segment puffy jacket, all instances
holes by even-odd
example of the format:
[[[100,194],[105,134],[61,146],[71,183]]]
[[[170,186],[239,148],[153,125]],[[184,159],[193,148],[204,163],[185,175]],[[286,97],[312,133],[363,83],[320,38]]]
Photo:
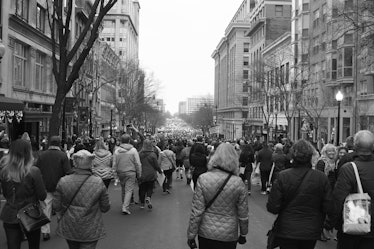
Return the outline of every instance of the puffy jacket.
[[[109,179],[113,178],[112,161],[112,154],[110,151],[103,149],[99,149],[93,153],[95,156],[93,163],[92,171],[95,175],[100,177],[103,179]]]
[[[138,177],[141,177],[141,164],[138,152],[137,151],[131,144],[121,144],[116,150],[113,156],[113,170],[117,172],[117,174],[119,174],[129,172],[136,172]]]
[[[0,219],[5,223],[16,224],[18,223],[17,215],[18,209],[19,209],[31,203],[34,203],[40,200],[41,201],[45,200],[47,193],[45,188],[40,170],[36,167],[32,166],[29,173],[25,176],[21,183],[10,181],[8,181],[4,171],[0,171],[0,181],[2,193],[6,200],[5,204],[0,215]],[[15,188],[15,197],[13,191],[13,185]]]
[[[315,240],[319,239],[322,231],[326,213],[331,214],[331,190],[329,182],[327,178],[322,172],[311,169],[311,164],[301,165],[297,165],[294,161],[293,168],[284,170],[278,174],[278,178],[274,183],[269,196],[267,206],[267,210],[272,213],[279,215],[278,227],[276,229],[276,236],[283,238],[305,240]],[[309,170],[311,171],[302,184],[297,195],[291,200],[301,182],[304,175]]]
[[[81,242],[89,242],[98,240],[105,237],[105,233],[102,215],[102,212],[107,212],[110,208],[108,193],[106,188],[101,178],[92,175],[89,170],[76,169],[75,173],[61,178],[57,186],[53,201],[53,207],[56,212],[65,212],[58,224],[56,233],[63,238],[69,240]],[[81,184],[87,177],[89,177],[80,190],[72,202],[69,208],[66,210],[67,206],[75,193]]]
[[[165,171],[165,170],[169,170],[175,168],[176,166],[176,157],[173,151],[169,150],[163,150],[165,151],[160,152],[158,159],[158,163],[159,163],[161,169]]]
[[[353,168],[351,163],[346,163],[340,168],[338,178],[333,192],[334,216],[331,217],[330,224],[330,229],[333,225],[338,231],[342,231],[342,213],[344,201],[347,196],[352,193],[357,193],[357,184]],[[368,193],[372,200],[374,200],[374,156],[370,155],[369,156],[365,156],[357,154],[357,155],[354,161],[356,163],[358,170],[364,193]],[[368,235],[364,236],[374,238],[374,223],[372,220],[371,225],[371,231]],[[374,215],[374,206],[372,203],[371,208],[371,214]]]
[[[153,150],[151,151],[141,151],[139,154],[142,167],[142,176],[140,180],[142,182],[146,182],[153,181],[157,179],[156,170],[160,173],[162,172],[158,164],[157,157]]]
[[[188,239],[194,239],[197,235],[209,239],[223,241],[236,241],[239,235],[246,235],[248,232],[248,211],[247,192],[244,184],[240,177],[233,175],[227,183],[223,190],[218,196],[209,209],[205,211],[205,206],[214,196],[219,188],[224,182],[228,175],[227,173],[217,169],[213,169],[213,170],[203,174],[198,179],[192,203],[192,208],[188,231]]]

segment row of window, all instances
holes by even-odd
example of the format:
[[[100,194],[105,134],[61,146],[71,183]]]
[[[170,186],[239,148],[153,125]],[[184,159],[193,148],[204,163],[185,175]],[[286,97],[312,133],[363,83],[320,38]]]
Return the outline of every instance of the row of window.
[[[111,42],[115,42],[115,37],[102,37],[101,39],[102,41]],[[121,37],[119,39],[120,42],[123,42],[125,39]]]
[[[57,88],[52,72],[51,63],[47,63],[47,56],[43,53],[39,51],[36,51],[35,62],[35,68],[32,68],[32,64],[30,54],[30,47],[19,42],[15,41],[14,46],[13,69],[13,79],[14,85],[20,87],[51,94],[55,93]],[[34,79],[32,76],[33,70],[35,70]]]

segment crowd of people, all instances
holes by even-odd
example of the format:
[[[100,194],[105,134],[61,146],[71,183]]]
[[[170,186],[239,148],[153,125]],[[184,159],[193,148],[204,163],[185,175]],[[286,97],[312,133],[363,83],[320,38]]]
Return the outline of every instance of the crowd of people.
[[[95,248],[99,240],[105,236],[102,214],[111,209],[108,192],[111,182],[121,187],[121,207],[116,207],[124,215],[132,215],[134,202],[138,201],[141,209],[153,209],[152,196],[158,181],[165,195],[173,193],[173,176],[186,182],[194,191],[186,242],[190,248],[213,249],[235,249],[238,243],[245,244],[249,226],[248,201],[254,180],[260,177],[261,194],[268,195],[267,210],[278,216],[269,234],[281,249],[313,249],[318,241],[337,240],[337,249],[359,249],[374,248],[374,224],[371,224],[371,232],[359,235],[346,233],[343,229],[343,209],[347,195],[358,192],[355,174],[351,162],[355,163],[365,193],[374,199],[374,135],[369,131],[360,131],[353,137],[348,137],[344,146],[324,145],[320,152],[307,140],[302,139],[293,143],[288,139],[283,139],[275,144],[241,139],[237,141],[224,141],[208,139],[201,136],[189,139],[142,134],[133,126],[129,131],[118,137],[102,138],[72,138],[67,148],[62,147],[60,136],[52,136],[40,150],[35,150],[28,133],[4,147],[1,143],[0,180],[1,192],[6,201],[0,215],[4,228],[9,249],[19,249],[22,241],[26,239],[31,249],[40,249],[40,237],[45,241],[50,239],[50,225],[46,224],[32,231],[25,230],[16,213],[30,203],[37,203],[49,220],[54,213],[58,217],[56,234],[66,240],[69,248]],[[136,183],[140,192],[135,195]],[[370,212],[374,213],[372,204]]]

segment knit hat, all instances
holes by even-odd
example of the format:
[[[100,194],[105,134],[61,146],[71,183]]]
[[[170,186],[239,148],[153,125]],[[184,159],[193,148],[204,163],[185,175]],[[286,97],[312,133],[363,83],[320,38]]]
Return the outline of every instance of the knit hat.
[[[85,169],[91,169],[92,165],[92,161],[94,160],[95,156],[96,155],[92,154],[88,151],[83,149],[84,150],[79,150],[79,151],[73,154],[73,159],[74,165],[76,168]]]

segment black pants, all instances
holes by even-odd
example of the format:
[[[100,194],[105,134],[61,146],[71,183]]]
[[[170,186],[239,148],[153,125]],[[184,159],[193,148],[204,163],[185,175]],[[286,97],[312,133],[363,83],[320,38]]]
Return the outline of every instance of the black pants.
[[[3,226],[5,231],[7,242],[8,249],[20,249],[21,247],[21,242],[23,237],[23,233],[19,224],[15,224],[3,223]],[[40,247],[40,239],[41,229],[39,229],[25,234],[27,238],[29,246],[29,249],[39,249]]]
[[[374,238],[366,238],[362,236],[357,236],[345,234],[341,232],[338,232],[337,237],[338,238],[337,249],[369,249],[374,248]]]
[[[316,240],[299,240],[293,239],[277,238],[278,242],[279,240],[280,249],[314,249],[316,244]]]
[[[170,189],[170,186],[172,182],[172,179],[173,169],[169,169],[171,170],[166,170],[164,171],[165,179],[164,183],[163,184],[163,190],[165,191]]]
[[[153,193],[154,183],[154,181],[150,181],[146,182],[142,182],[139,186],[139,193],[140,203],[143,204],[145,203],[145,197],[151,197]]]
[[[111,180],[111,179],[105,179],[103,180],[105,187],[106,185],[107,190],[110,184]]]
[[[270,170],[261,170],[260,168],[261,182],[261,191],[266,191],[266,184],[269,179],[270,174]]]
[[[199,245],[198,249],[236,249],[237,241],[229,242],[220,241],[208,239],[198,236]]]

